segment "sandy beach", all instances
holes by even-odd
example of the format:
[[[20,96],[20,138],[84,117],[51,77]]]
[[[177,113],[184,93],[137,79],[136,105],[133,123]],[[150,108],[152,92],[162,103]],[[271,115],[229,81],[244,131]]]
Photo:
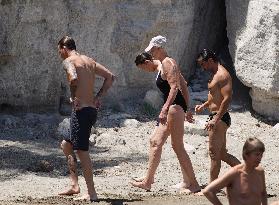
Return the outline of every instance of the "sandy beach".
[[[92,132],[90,152],[94,168],[94,179],[97,191],[101,200],[98,204],[129,204],[133,205],[150,204],[211,204],[202,196],[188,196],[170,186],[181,182],[182,176],[176,156],[171,147],[169,138],[164,146],[162,158],[150,193],[133,187],[129,183],[133,177],[140,177],[145,174],[147,167],[149,139],[155,126],[156,115],[143,112],[142,107],[136,105],[136,110],[132,106],[124,112],[120,112],[108,108],[101,110],[96,127]],[[73,202],[72,197],[58,197],[57,193],[65,188],[69,183],[67,165],[59,144],[61,140],[57,130],[59,123],[67,121],[68,117],[55,114],[41,114],[27,113],[12,115],[1,115],[0,124],[1,128],[0,137],[0,155],[1,159],[0,172],[1,189],[0,204],[7,205],[41,204],[45,205],[56,204],[90,204],[83,202]],[[228,129],[227,140],[227,147],[229,152],[234,154],[237,158],[242,160],[241,153],[243,144],[247,137],[256,136],[265,143],[266,149],[261,165],[265,168],[267,189],[269,196],[269,202],[278,200],[279,188],[279,164],[278,145],[279,137],[276,122],[266,120],[244,108],[231,109],[232,126]],[[196,123],[191,125],[185,121],[185,128],[184,143],[191,159],[198,182],[205,187],[209,179],[209,158],[207,148],[207,138],[203,128],[207,115],[195,115]],[[85,184],[79,164],[79,178],[81,186],[81,193],[85,192]],[[228,165],[222,163],[221,174],[229,169]],[[224,204],[228,204],[225,197],[221,195],[220,198]]]

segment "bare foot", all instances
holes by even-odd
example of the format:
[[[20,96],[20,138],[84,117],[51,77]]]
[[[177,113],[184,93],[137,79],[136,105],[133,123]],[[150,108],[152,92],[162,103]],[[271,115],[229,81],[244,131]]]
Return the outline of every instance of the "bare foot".
[[[72,200],[77,201],[88,201],[93,202],[96,201],[94,202],[98,201],[98,199],[97,194],[95,194],[92,196],[91,196],[88,194],[84,194],[83,196],[77,197]]]
[[[70,195],[79,194],[80,193],[80,189],[77,185],[77,187],[72,186],[72,187],[62,192],[58,193],[58,195]]]
[[[188,184],[184,182],[180,182],[180,183],[170,186],[173,190],[174,189],[178,190],[187,188],[190,186]]]
[[[193,185],[190,186],[186,188],[182,188],[180,192],[181,193],[189,195],[190,194],[202,195],[200,186],[191,186]]]
[[[132,179],[137,182],[141,182],[145,180],[145,177],[141,177],[137,178],[139,177],[136,177],[132,178]],[[154,178],[151,182],[152,185],[154,182]]]
[[[137,187],[143,189],[147,191],[150,191],[151,187],[151,184],[146,184],[146,182],[144,181],[139,182],[135,181],[131,182],[130,182],[132,186]]]

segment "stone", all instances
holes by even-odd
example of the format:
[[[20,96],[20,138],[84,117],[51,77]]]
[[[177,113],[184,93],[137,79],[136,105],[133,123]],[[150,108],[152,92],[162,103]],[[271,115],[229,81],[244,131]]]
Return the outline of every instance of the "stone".
[[[133,117],[129,114],[125,113],[119,113],[117,114],[112,114],[108,116],[108,119],[111,120],[117,120],[129,118]]]
[[[54,169],[54,167],[52,163],[46,160],[40,160],[38,161],[37,161],[32,164],[31,165],[31,166],[27,168],[28,171],[37,172],[52,172]]]
[[[207,133],[205,129],[203,128],[205,128],[207,116],[205,115],[196,115],[195,118],[195,122],[193,123],[185,122],[184,127],[184,132],[185,134],[189,134],[189,133],[193,135],[207,136]]]
[[[15,116],[11,115],[0,115],[0,127],[3,129],[10,129],[20,127],[22,123],[22,120],[19,118]]]
[[[140,124],[139,121],[138,121],[135,119],[126,119],[124,120],[120,123],[121,128],[122,127],[135,127],[133,128],[139,127]]]
[[[227,30],[229,42],[229,49],[233,59],[236,73],[237,76],[243,84],[251,88],[250,94],[252,99],[252,106],[255,111],[264,116],[271,116],[278,120],[279,116],[279,68],[278,64],[279,54],[278,50],[279,40],[279,26],[278,28],[279,20],[278,16],[279,10],[279,1],[275,0],[256,1],[250,0],[243,1],[239,0],[232,1],[226,0],[227,26]]]
[[[164,103],[161,93],[158,92],[160,91],[154,90],[151,90],[147,91],[143,101],[145,103],[148,105],[150,105],[153,109],[158,110],[163,104]]]
[[[239,111],[244,108],[243,107],[242,105],[235,104],[231,104],[229,108],[233,111]]]
[[[61,122],[59,124],[57,130],[57,136],[58,138],[69,137],[70,133],[70,118],[66,118]]]
[[[206,89],[205,91],[197,92],[192,92],[191,95],[191,99],[194,101],[206,102],[208,98],[208,92]]]
[[[198,1],[194,0],[174,1],[169,0],[119,1],[110,0],[104,1],[87,1],[77,0],[73,1],[67,0],[61,1],[52,0],[48,1],[1,1],[0,10],[0,106],[21,107],[32,109],[48,109],[58,111],[64,115],[69,115],[68,101],[70,92],[65,73],[62,67],[62,62],[57,52],[57,42],[66,34],[72,36],[76,41],[78,51],[92,57],[115,73],[117,79],[108,94],[106,100],[107,104],[137,93],[136,97],[142,97],[138,94],[141,89],[145,92],[155,86],[154,81],[155,76],[137,69],[134,63],[135,56],[144,50],[153,36],[161,34],[167,37],[168,41],[167,48],[168,52],[179,64],[186,80],[195,72],[195,59],[198,51],[204,47],[214,47],[223,33],[218,31],[223,29],[225,24],[224,11],[221,7],[223,1]],[[103,78],[96,78],[96,92],[101,87]],[[123,111],[123,107],[117,105],[116,110]]]
[[[279,123],[278,123],[272,128],[275,130],[279,131]]]

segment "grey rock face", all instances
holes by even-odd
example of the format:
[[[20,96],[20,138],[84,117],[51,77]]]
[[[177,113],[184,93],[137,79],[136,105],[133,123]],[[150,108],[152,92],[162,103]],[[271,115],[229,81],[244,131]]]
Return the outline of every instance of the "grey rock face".
[[[159,34],[166,36],[168,40],[167,52],[179,63],[184,75],[188,77],[194,72],[195,64],[194,60],[201,47],[214,47],[224,23],[223,12],[219,9],[222,0],[204,0],[200,1],[190,0],[149,0],[135,1],[121,0],[91,1],[71,0],[59,1],[52,0],[48,1],[14,1],[0,0],[0,105],[21,106],[32,109],[43,107],[58,110],[60,107],[63,112],[69,113],[62,107],[67,101],[69,93],[64,72],[57,51],[57,42],[63,35],[71,35],[76,41],[77,47],[80,52],[91,56],[114,72],[118,77],[110,93],[117,93],[117,98],[126,97],[134,88],[148,90],[154,86],[153,75],[143,72],[136,68],[134,61],[135,56],[145,48],[152,37]],[[109,95],[115,102],[115,95]],[[98,78],[97,87],[102,83]]]
[[[271,116],[276,119],[279,119],[279,68],[278,64],[279,58],[278,54],[279,24],[279,2],[275,0],[258,1],[240,0],[230,1],[226,0],[227,16],[229,44],[230,52],[234,60],[237,77],[247,86],[252,88],[250,93],[252,100],[252,105],[254,110],[263,115]]]
[[[164,102],[162,97],[161,93],[158,92],[160,91],[154,90],[151,90],[147,91],[145,96],[144,99],[144,103],[145,103],[149,105],[154,109],[157,109],[162,106]]]

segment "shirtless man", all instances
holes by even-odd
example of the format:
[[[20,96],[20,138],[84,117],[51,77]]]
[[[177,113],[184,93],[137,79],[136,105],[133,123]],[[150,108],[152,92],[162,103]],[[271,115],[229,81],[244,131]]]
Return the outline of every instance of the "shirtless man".
[[[239,160],[227,152],[226,147],[226,132],[229,127],[231,123],[231,119],[229,114],[227,110],[231,101],[232,95],[232,80],[230,75],[226,69],[218,62],[217,58],[213,52],[209,50],[205,49],[199,54],[197,60],[198,64],[205,70],[211,72],[212,76],[208,84],[209,93],[208,94],[208,99],[204,104],[195,106],[195,111],[198,113],[207,108],[211,111],[205,128],[208,132],[209,138],[209,154],[211,159],[210,176],[210,183],[217,178],[219,174],[221,165],[221,160],[224,161],[231,166],[234,166],[241,163]]]
[[[97,194],[94,187],[92,164],[89,154],[89,139],[92,126],[95,124],[97,116],[97,110],[100,105],[100,99],[107,91],[111,86],[113,82],[114,76],[109,70],[92,59],[84,55],[82,55],[76,52],[76,48],[75,41],[70,36],[65,36],[58,42],[58,48],[59,54],[63,60],[63,66],[67,74],[69,84],[71,93],[70,101],[72,105],[71,124],[71,133],[69,137],[64,139],[61,144],[61,147],[67,159],[70,175],[71,185],[69,189],[58,194],[61,195],[71,195],[80,193],[80,188],[78,184],[77,165],[74,152],[75,150],[80,160],[87,187],[87,193],[80,197],[73,199],[76,200],[88,200],[92,201],[97,200]],[[95,75],[99,75],[105,79],[100,91],[94,96]]]
[[[265,176],[263,168],[259,166],[265,149],[264,145],[261,141],[256,138],[250,138],[246,140],[244,145],[242,155],[245,162],[232,168],[226,173],[221,177],[215,180],[206,187],[203,191],[204,194],[212,204],[217,205],[222,205],[222,204],[217,197],[216,194],[221,188],[227,187],[227,196],[229,201],[229,205],[267,205],[267,197],[265,181]]]

